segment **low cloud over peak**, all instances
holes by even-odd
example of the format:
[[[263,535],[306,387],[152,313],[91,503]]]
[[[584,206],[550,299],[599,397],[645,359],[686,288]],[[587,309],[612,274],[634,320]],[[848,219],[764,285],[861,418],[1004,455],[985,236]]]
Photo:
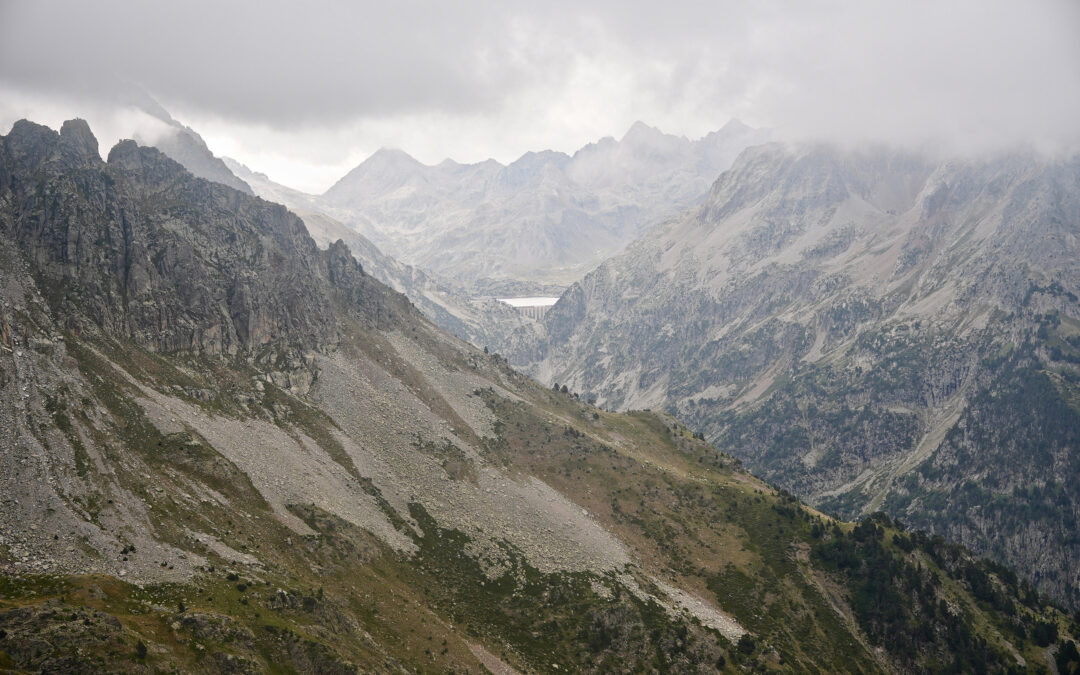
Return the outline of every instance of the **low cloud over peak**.
[[[308,172],[309,190],[383,146],[402,147],[422,161],[498,159],[507,162],[531,149],[571,150],[600,137],[620,134],[638,118],[669,133],[698,137],[736,116],[752,125],[772,127],[793,138],[948,145],[960,150],[1025,145],[1057,150],[1080,142],[1080,6],[1068,0],[859,3],[799,2],[731,3],[593,3],[428,3],[142,2],[7,2],[0,4],[0,122],[7,123],[22,99],[106,106],[110,99],[123,100],[133,83],[147,89],[181,120],[199,130],[213,149],[288,181],[281,171]],[[82,113],[74,104],[67,116]]]

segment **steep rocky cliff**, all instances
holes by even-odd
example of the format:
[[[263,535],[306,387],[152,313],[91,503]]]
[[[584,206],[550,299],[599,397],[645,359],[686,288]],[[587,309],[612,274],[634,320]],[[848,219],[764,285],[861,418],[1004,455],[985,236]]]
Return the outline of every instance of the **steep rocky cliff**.
[[[1079,664],[1073,621],[1004,568],[976,560],[963,550],[878,516],[856,525],[831,520],[759,481],[667,415],[610,414],[533,382],[426,321],[404,298],[368,276],[341,242],[320,251],[297,218],[276,205],[192,176],[155,150],[121,142],[102,163],[89,129],[76,120],[55,131],[22,121],[0,145],[0,668],[50,672],[262,672],[633,671],[692,672],[751,669],[845,671],[1005,670]]]
[[[570,289],[544,319],[548,342],[543,351],[516,355],[546,381],[559,381],[613,408],[665,407],[770,480],[794,490],[821,507],[851,517],[881,509],[1011,563],[1056,595],[1077,603],[1080,566],[1074,532],[1080,495],[1070,477],[1077,467],[1077,391],[1080,334],[1080,158],[1047,158],[1026,154],[949,161],[879,149],[858,152],[823,146],[790,147],[771,145],[750,149],[717,181],[704,205],[653,231]]]
[[[294,282],[309,268],[328,265],[328,254],[318,252],[299,221],[281,206],[239,197],[236,191],[214,183],[190,180],[190,174],[156,150],[124,141],[110,151],[108,165],[102,165],[88,127],[78,121],[66,123],[60,133],[18,122],[4,142],[4,151],[9,157],[3,178],[14,187],[7,196],[16,212],[9,227],[39,271],[50,299],[66,316],[86,318],[109,333],[124,336],[153,351],[190,349],[207,354],[252,353],[263,348],[313,348],[328,340],[331,314],[324,289]],[[224,213],[231,227],[219,226]]]

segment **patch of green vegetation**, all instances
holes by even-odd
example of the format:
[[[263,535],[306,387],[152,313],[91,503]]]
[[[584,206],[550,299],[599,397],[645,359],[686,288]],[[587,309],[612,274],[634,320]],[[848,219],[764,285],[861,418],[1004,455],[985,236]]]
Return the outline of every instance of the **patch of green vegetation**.
[[[457,623],[464,624],[481,637],[507,642],[521,660],[534,670],[607,670],[613,668],[634,671],[681,672],[715,664],[726,652],[717,636],[669,615],[653,600],[643,600],[624,588],[613,575],[604,577],[583,573],[542,573],[527,563],[513,547],[504,543],[501,547],[506,563],[497,575],[488,573],[467,551],[470,539],[460,531],[440,528],[419,504],[410,504],[410,512],[425,534],[417,540],[421,549],[411,563],[430,585],[430,599]],[[596,587],[609,589],[605,595],[597,594]]]
[[[883,647],[898,662],[911,669],[920,662],[933,671],[966,672],[1002,671],[1018,665],[1007,651],[978,635],[971,618],[955,605],[941,589],[941,575],[930,567],[925,567],[910,556],[900,556],[886,543],[887,531],[876,520],[890,521],[886,518],[864,520],[847,533],[836,527],[826,529],[812,550],[812,557],[829,571],[839,573],[846,583],[853,612],[872,645]],[[994,591],[983,568],[968,562],[963,569],[970,579],[977,578],[980,585],[973,585],[977,597],[983,597],[980,592],[998,600],[1002,609],[1013,609],[1006,597]],[[901,549],[924,548],[929,540],[917,532],[914,543],[904,535],[892,535]]]
[[[837,495],[823,498],[816,503],[817,507],[823,511],[837,517],[851,517],[851,514],[859,514],[864,507],[866,502],[865,495],[853,490],[854,491],[843,492]]]
[[[741,543],[753,556],[742,567],[731,563],[708,575],[708,587],[715,595],[721,606],[734,613],[757,637],[778,652],[785,663],[800,664],[807,668],[835,669],[848,672],[877,670],[875,662],[859,643],[852,630],[828,603],[811,570],[800,561],[796,552],[806,547],[813,528],[822,528],[821,521],[811,515],[790,495],[781,495],[780,501],[764,493],[745,496],[728,493],[716,497],[726,503],[723,515],[744,532]]]
[[[315,616],[299,622],[287,614],[255,604],[259,597],[246,583],[231,584],[224,575],[197,580],[200,587],[176,584],[129,585],[107,577],[71,577],[58,584],[32,577],[24,578],[17,594],[0,594],[0,636],[17,668],[71,671],[143,672],[144,667],[165,670],[234,670],[276,672],[295,672],[299,669],[313,669],[319,672],[355,672],[356,666],[346,663],[337,652],[309,636],[306,628],[318,622]]]
[[[65,436],[71,446],[77,475],[85,478],[90,467],[90,458],[67,413],[67,405],[64,399],[65,392],[61,391],[55,396],[45,393],[45,408],[51,415],[55,425]]]
[[[412,447],[418,451],[438,459],[443,469],[451,480],[466,481],[478,485],[478,475],[474,461],[460,448],[448,439],[444,439],[441,444],[430,441],[424,441],[418,437]]]
[[[264,387],[262,402],[263,408],[271,412],[275,423],[284,428],[297,427],[302,430],[338,463],[357,479],[362,479],[355,464],[333,432],[340,429],[332,419],[316,407],[289,394],[268,382]]]
[[[735,649],[727,655],[728,663],[825,672],[837,669],[875,671],[874,661],[856,641],[837,638],[851,631],[828,605],[796,554],[802,540],[809,539],[811,516],[789,493],[774,494],[752,479],[740,480],[732,473],[737,464],[671,418],[644,411],[584,422],[584,432],[573,428],[557,433],[542,419],[531,416],[530,408],[494,397],[487,402],[500,421],[507,451],[517,449],[516,462],[544,478],[565,494],[582,497],[604,490],[604,502],[591,501],[589,509],[655,566],[675,573],[680,584],[712,590],[721,607],[754,633],[755,645],[749,655]],[[616,431],[625,450],[630,442],[651,460],[645,465],[602,444],[594,437]],[[684,472],[695,472],[695,479],[681,477]],[[665,470],[650,462],[662,462]]]
[[[25,599],[46,596],[57,596],[70,588],[69,582],[63,577],[58,575],[6,575],[0,575],[0,600],[7,601]]]

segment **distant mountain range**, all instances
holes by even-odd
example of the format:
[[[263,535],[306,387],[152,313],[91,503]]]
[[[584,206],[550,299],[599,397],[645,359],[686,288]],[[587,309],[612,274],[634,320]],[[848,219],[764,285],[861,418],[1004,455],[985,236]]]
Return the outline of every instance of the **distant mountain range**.
[[[318,241],[324,231],[345,239],[359,260],[378,278],[408,296],[439,325],[479,345],[522,348],[535,342],[535,326],[482,297],[559,293],[568,284],[634,239],[642,230],[702,198],[710,184],[744,147],[764,141],[770,133],[733,122],[697,141],[665,134],[639,122],[619,142],[609,137],[569,155],[551,151],[531,152],[506,167],[493,160],[467,166],[448,160],[436,166],[426,166],[400,150],[381,149],[320,196],[306,194],[276,183],[233,159],[223,158],[229,169],[264,198],[284,204],[302,216]]]
[[[609,136],[570,155],[552,151],[530,152],[506,167],[492,160],[467,166],[449,160],[427,167],[400,150],[381,149],[320,196],[310,195],[275,182],[235,160],[215,157],[195,131],[182,125],[149,96],[134,96],[132,104],[176,130],[149,140],[151,144],[198,176],[286,205],[302,217],[321,246],[343,237],[358,260],[377,278],[406,295],[442,327],[478,345],[524,348],[535,343],[535,324],[485,297],[559,293],[569,284],[633,240],[644,229],[701,199],[716,176],[729,166],[742,148],[766,141],[770,133],[734,121],[696,141],[665,134],[638,121],[619,142]]]
[[[659,408],[669,410],[767,479],[797,492],[822,508],[851,517],[881,509],[1015,565],[1056,596],[1080,602],[1080,544],[1075,537],[1080,508],[1080,234],[1080,159],[1017,154],[980,159],[942,159],[881,149],[853,151],[827,146],[769,144],[749,149],[716,182],[702,204],[650,232],[571,287],[545,316],[542,347],[513,357],[545,381],[562,383],[614,409]]]
[[[475,164],[459,164],[450,160],[428,167],[400,150],[382,149],[342,178],[316,201],[319,208],[365,235],[388,254],[453,280],[475,294],[509,295],[539,293],[567,285],[634,239],[643,229],[700,200],[714,179],[746,147],[766,141],[770,133],[734,121],[696,141],[663,133],[638,121],[620,141],[607,137],[570,155],[552,151],[530,152],[506,166],[492,160]]]

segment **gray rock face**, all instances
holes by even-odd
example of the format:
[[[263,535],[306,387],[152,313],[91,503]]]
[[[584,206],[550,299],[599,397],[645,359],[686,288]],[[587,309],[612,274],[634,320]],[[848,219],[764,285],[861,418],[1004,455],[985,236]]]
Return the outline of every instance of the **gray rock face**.
[[[1080,327],[1080,160],[1015,155],[977,161],[946,161],[885,151],[849,152],[831,148],[770,145],[749,149],[719,178],[703,205],[653,231],[574,285],[544,317],[545,343],[540,350],[513,356],[547,382],[557,381],[615,408],[663,407],[674,412],[765,477],[849,517],[881,508],[1027,570],[1044,589],[1075,602],[1080,575],[1080,552],[1070,531],[1080,508],[1080,490],[1062,486],[1059,477],[1076,465],[1080,417],[1076,409]]]
[[[98,157],[98,144],[88,125],[84,120],[67,120],[62,126],[60,132],[61,144],[67,160],[75,164],[81,164]]]
[[[0,144],[5,184],[13,186],[9,198],[18,207],[8,227],[25,248],[59,305],[70,309],[70,317],[86,316],[101,330],[127,336],[156,351],[191,349],[210,354],[235,354],[289,347],[304,350],[327,342],[334,330],[329,298],[335,281],[349,281],[343,292],[362,295],[366,281],[357,263],[351,271],[341,262],[339,249],[321,253],[310,239],[302,222],[286,209],[191,176],[185,169],[156,150],[124,141],[111,150],[107,163],[101,161],[86,123],[66,123],[60,135],[43,127],[20,121]],[[377,302],[366,317],[377,322],[381,315]]]
[[[700,200],[718,173],[728,167],[740,149],[766,140],[768,134],[734,122],[698,141],[667,135],[637,122],[620,142],[608,137],[569,156],[555,151],[530,152],[506,167],[492,160],[466,166],[450,161],[427,167],[400,150],[380,150],[314,201],[319,209],[359,231],[392,257],[431,271],[479,294],[531,294],[564,286],[635,238],[643,228]]]

